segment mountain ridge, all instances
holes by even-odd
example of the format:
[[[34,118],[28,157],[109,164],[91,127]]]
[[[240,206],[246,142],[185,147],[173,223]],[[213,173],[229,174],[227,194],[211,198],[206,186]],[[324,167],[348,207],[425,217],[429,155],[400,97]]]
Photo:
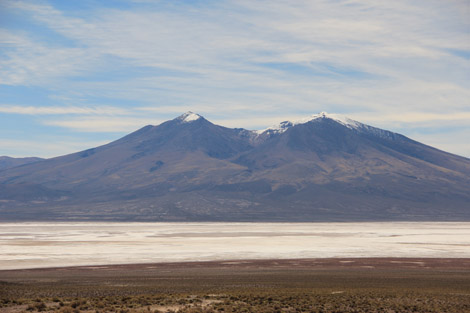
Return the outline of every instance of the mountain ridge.
[[[274,126],[261,131],[252,131],[239,128],[228,128],[214,124],[197,114],[189,112],[156,126],[149,125],[108,144],[75,153],[0,171],[0,218],[7,220],[37,220],[48,219],[71,220],[203,221],[287,221],[400,220],[470,220],[470,159],[450,154],[422,144],[402,135],[323,112],[297,122],[282,122],[279,131]]]
[[[0,171],[4,169],[10,168],[27,164],[44,160],[43,158],[33,157],[25,157],[17,158],[6,156],[0,156]]]

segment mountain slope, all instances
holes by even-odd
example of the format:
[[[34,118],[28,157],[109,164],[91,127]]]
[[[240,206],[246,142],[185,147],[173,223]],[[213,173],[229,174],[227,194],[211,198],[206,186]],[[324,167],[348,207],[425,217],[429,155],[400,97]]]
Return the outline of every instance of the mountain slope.
[[[157,126],[147,126],[110,144],[65,156],[50,159],[0,172],[0,212],[3,220],[22,219],[174,220],[184,221],[207,220],[244,221],[417,220],[470,220],[470,160],[426,146],[401,135],[369,126],[349,119],[323,113],[298,122],[285,122],[262,131],[231,129],[214,125],[199,115],[190,112]]]
[[[23,165],[43,160],[42,158],[32,157],[18,158],[14,158],[6,156],[0,156],[0,171],[5,169]]]

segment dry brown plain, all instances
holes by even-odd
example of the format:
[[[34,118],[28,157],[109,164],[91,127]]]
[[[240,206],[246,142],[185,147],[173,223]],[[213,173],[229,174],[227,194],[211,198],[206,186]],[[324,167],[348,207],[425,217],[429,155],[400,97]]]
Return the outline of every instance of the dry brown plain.
[[[248,260],[175,263],[116,265],[0,271],[0,312],[219,312],[425,312],[470,312],[470,259],[404,258],[351,258],[345,259]]]

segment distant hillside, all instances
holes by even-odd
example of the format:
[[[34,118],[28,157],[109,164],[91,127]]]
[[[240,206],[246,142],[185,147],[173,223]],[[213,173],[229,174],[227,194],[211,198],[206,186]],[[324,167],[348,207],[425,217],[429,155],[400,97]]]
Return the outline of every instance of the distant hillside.
[[[42,158],[32,157],[18,158],[14,158],[6,156],[0,156],[0,171],[4,169],[10,168],[27,164],[37,162],[43,160]]]
[[[102,146],[71,154],[0,171],[0,220],[100,220],[153,221],[311,221],[470,220],[470,159],[447,153],[412,140],[402,135],[366,125],[338,115],[321,113],[297,122],[287,121],[262,131],[228,128],[212,124],[201,116],[190,112],[157,126],[146,126],[118,140]]]

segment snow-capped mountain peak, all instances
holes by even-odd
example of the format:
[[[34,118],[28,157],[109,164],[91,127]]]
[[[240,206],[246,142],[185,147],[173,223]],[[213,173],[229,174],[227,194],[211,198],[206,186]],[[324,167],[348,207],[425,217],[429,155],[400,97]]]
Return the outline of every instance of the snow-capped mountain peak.
[[[343,125],[351,129],[356,129],[362,126],[363,124],[341,115],[336,114],[332,114],[325,112],[320,112],[322,113],[312,115],[308,117],[299,120],[293,121],[284,121],[277,125],[272,126],[265,129],[256,131],[258,135],[267,132],[272,134],[275,133],[282,133],[291,127],[301,124],[304,124],[312,121],[324,119],[330,119]]]
[[[345,116],[337,114],[331,114],[326,112],[322,112],[318,114],[315,114],[305,119],[296,122],[296,124],[301,124],[309,122],[313,120],[320,119],[331,119],[347,127],[352,129],[356,129],[362,125],[362,123],[360,123]]]
[[[199,114],[194,113],[190,111],[187,112],[181,115],[177,118],[178,120],[184,123],[188,123],[199,119],[202,118]]]
[[[289,128],[295,125],[294,124],[294,123],[290,121],[284,121],[276,125],[272,126],[265,129],[259,130],[254,131],[259,135],[266,132],[271,133],[282,133],[286,131]]]

